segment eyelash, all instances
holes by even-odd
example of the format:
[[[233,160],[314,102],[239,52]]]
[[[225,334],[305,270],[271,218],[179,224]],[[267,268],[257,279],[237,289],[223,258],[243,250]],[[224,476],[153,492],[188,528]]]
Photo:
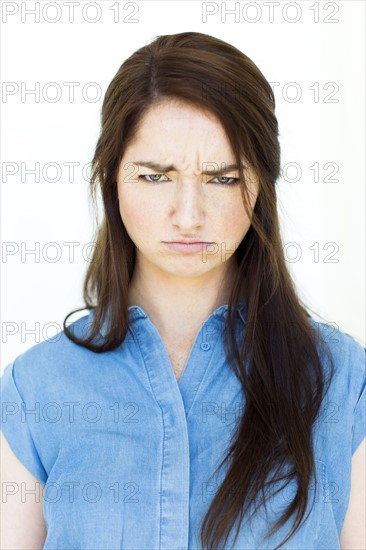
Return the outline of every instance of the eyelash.
[[[162,183],[162,182],[154,180],[152,181],[144,179],[145,177],[150,176],[165,175],[163,174],[142,174],[138,176],[138,180],[139,179],[146,182],[154,184],[155,183]],[[239,182],[239,178],[229,177],[228,177],[224,179],[234,180],[230,183],[228,183],[218,182],[218,185],[221,185],[229,187],[229,186],[233,186]],[[223,178],[225,177],[223,176],[219,176]],[[218,178],[216,177],[217,178],[212,178],[214,179]]]

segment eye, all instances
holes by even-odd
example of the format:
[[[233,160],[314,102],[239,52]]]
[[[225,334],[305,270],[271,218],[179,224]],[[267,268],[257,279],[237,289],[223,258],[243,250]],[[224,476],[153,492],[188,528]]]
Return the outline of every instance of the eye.
[[[224,180],[232,180],[231,182],[227,181],[220,181],[219,184],[224,185],[228,185],[228,186],[237,184],[239,182],[239,178],[231,177],[217,177],[213,179]]]
[[[143,179],[146,178],[154,178],[158,177],[158,178],[164,174],[148,174],[144,175],[142,174],[138,176],[138,180],[139,179],[150,182],[151,183],[155,182],[159,183],[161,181],[157,179],[147,180]]]

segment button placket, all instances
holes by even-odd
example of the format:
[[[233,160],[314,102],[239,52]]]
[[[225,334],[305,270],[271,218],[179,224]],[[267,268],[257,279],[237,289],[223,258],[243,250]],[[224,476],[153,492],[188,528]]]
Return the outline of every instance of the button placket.
[[[205,322],[198,333],[189,357],[184,371],[179,381],[179,387],[184,404],[187,417],[201,386],[209,371],[215,368],[215,364],[211,361],[216,348],[219,345],[221,336],[221,322],[212,314]]]
[[[209,350],[211,346],[210,345],[208,342],[202,342],[200,346],[202,350],[207,351]]]
[[[132,316],[134,320],[130,326],[141,353],[152,393],[161,411],[162,417],[162,446],[160,484],[160,531],[158,547],[162,550],[167,550],[171,548],[188,547],[189,533],[189,497],[190,475],[190,462],[189,443],[184,404],[170,364],[170,360],[158,331],[147,315],[141,310],[136,310]]]

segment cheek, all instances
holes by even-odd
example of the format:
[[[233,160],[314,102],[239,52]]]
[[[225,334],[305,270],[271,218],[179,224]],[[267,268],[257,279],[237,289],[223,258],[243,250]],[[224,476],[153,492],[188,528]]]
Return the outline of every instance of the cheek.
[[[157,225],[159,220],[159,216],[155,205],[145,196],[145,197],[140,194],[134,193],[129,190],[128,192],[119,190],[119,209],[122,220],[130,237],[134,240],[141,240],[142,235],[145,241],[147,236],[150,234]]]
[[[250,221],[242,203],[239,198],[226,205],[225,210],[221,207],[218,211],[220,214],[220,224],[223,231],[230,241],[240,242],[247,232],[250,226]]]

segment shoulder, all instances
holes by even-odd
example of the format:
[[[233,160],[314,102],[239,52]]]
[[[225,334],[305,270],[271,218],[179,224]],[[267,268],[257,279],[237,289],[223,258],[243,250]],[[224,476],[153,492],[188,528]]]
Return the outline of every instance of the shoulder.
[[[341,352],[344,355],[363,352],[365,354],[365,347],[362,343],[358,342],[356,338],[347,332],[341,330],[335,322],[329,322],[329,323],[316,320],[310,316],[309,321],[313,327],[315,332],[318,337],[318,341],[322,337],[330,347],[333,353],[337,353]]]
[[[334,323],[323,323],[312,319],[311,321],[317,332],[317,342],[320,347],[319,350],[324,365],[329,365],[329,356],[331,357],[335,368],[335,382],[343,392],[351,398],[356,396],[357,400],[364,389],[366,380],[366,350],[365,346],[350,334],[342,330]],[[324,345],[319,343],[321,339],[329,351],[329,355],[327,355],[324,349]]]
[[[17,356],[13,361],[6,366],[2,374],[2,382],[5,391],[6,384],[10,382],[15,384],[20,394],[26,396],[35,396],[41,391],[45,391],[49,388],[55,388],[63,383],[64,379],[69,377],[76,365],[78,369],[87,364],[91,357],[96,354],[85,348],[76,344],[66,336],[64,330],[58,332],[52,337],[36,344]],[[85,337],[92,321],[92,311],[68,326],[74,334]]]
[[[330,357],[334,367],[334,373],[323,403],[323,412],[321,418],[321,425],[324,432],[324,437],[336,440],[339,452],[342,447],[352,456],[365,435],[366,429],[366,414],[365,410],[366,396],[366,348],[351,335],[345,331],[341,331],[335,324],[328,324],[311,319],[312,324],[316,330],[319,337],[317,341],[319,346],[319,353],[325,374],[329,376]],[[320,341],[322,339],[330,354],[326,353],[324,346]],[[333,451],[335,458],[337,453]]]
[[[317,321],[310,317],[310,322],[314,329],[319,353],[324,364],[329,364],[329,358],[331,357],[336,370],[336,377],[343,377],[344,381],[349,383],[354,382],[358,383],[365,378],[365,366],[366,348],[361,342],[357,341],[355,337],[348,333],[339,329],[335,323],[328,323]]]

